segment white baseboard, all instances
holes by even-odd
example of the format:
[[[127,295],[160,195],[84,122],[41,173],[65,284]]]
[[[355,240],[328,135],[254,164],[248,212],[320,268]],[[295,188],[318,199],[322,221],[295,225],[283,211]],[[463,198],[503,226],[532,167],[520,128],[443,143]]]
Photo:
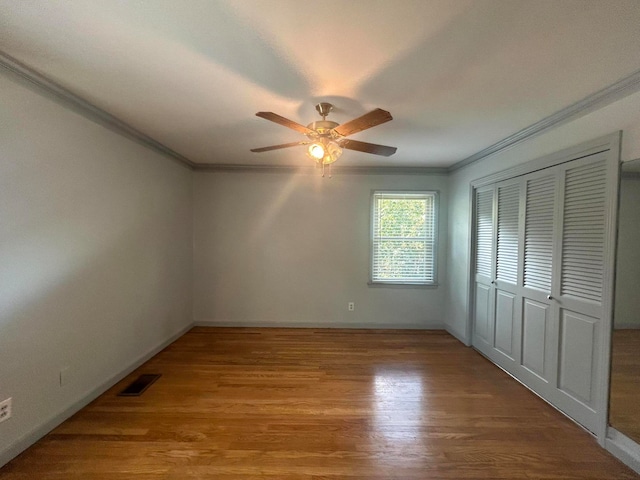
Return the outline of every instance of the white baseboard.
[[[466,346],[471,346],[471,341],[466,336],[466,335],[460,332],[456,329],[449,325],[445,325],[445,330],[451,335],[457,339]]]
[[[266,322],[256,321],[227,321],[201,320],[195,322],[194,326],[215,327],[241,327],[264,328],[318,328],[341,329],[404,329],[427,330],[444,330],[445,326],[441,324],[433,325],[427,325],[420,323],[380,323],[376,324],[360,322],[347,323],[343,322],[318,322],[270,321]]]
[[[609,427],[607,433],[607,437],[605,441],[605,448],[620,460],[636,472],[640,474],[640,445],[612,427]]]
[[[71,405],[52,417],[52,418],[28,432],[7,448],[0,453],[0,468],[6,464],[80,410],[154,356],[182,336],[192,328],[194,324],[191,324],[174,334],[168,339],[159,344],[137,358],[127,367],[88,392]]]

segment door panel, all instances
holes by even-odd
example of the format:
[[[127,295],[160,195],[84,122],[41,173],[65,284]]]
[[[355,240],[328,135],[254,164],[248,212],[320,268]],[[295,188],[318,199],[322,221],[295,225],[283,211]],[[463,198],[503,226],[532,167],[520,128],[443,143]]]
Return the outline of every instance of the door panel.
[[[547,382],[547,369],[546,360],[547,356],[546,341],[549,322],[550,306],[528,299],[524,299],[523,320],[522,355],[522,365],[528,370],[537,375]]]
[[[478,191],[476,195],[476,213],[475,217],[476,239],[476,255],[475,259],[476,275],[489,284],[493,278],[494,239],[493,202],[494,192],[491,188],[490,190]]]
[[[484,342],[489,343],[489,329],[490,307],[490,298],[491,288],[478,282],[476,285],[475,306],[474,331],[476,336],[483,340]]]
[[[561,313],[560,332],[560,348],[558,386],[561,390],[587,405],[592,406],[594,402],[594,370],[596,363],[596,331],[597,319],[563,309]]]
[[[520,183],[512,183],[498,187],[498,198],[497,239],[496,279],[502,281],[515,285],[517,285],[518,274],[519,230],[519,211]]]
[[[503,353],[513,360],[514,345],[513,338],[515,314],[515,302],[516,296],[508,292],[496,290],[496,305],[495,310],[496,314],[495,331],[495,348]]]
[[[563,233],[562,242],[562,267],[560,288],[561,294],[590,302],[601,303],[602,299],[604,264],[604,243],[606,232],[606,162],[602,160],[594,163],[589,163],[567,169],[565,176]]]
[[[476,247],[475,256],[475,286],[473,328],[473,341],[482,351],[487,352],[490,347],[491,332],[492,299],[494,288],[493,278],[495,273],[495,252],[494,191],[494,187],[476,191],[475,200],[475,232],[474,230]]]
[[[552,263],[554,239],[554,220],[556,204],[555,200],[557,179],[552,173],[536,178],[527,180],[525,233],[524,248],[524,286],[533,289],[549,294],[551,293],[552,273]]]
[[[493,316],[493,340],[492,345],[494,352],[499,354],[494,356],[495,361],[504,368],[511,369],[515,366],[515,356],[520,352],[514,340],[514,335],[519,329],[520,314],[516,305],[520,302],[521,266],[522,261],[520,244],[522,211],[521,206],[521,191],[524,183],[519,179],[502,182],[496,185],[496,253],[495,266],[496,272],[494,284],[495,290]]]

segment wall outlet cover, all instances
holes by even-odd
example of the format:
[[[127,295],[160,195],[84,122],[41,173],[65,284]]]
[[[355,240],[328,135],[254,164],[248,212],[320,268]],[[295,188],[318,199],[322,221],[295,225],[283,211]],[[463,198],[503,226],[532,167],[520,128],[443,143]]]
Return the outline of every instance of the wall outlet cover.
[[[0,422],[7,420],[11,417],[12,409],[12,399],[11,397],[1,402],[0,403]]]

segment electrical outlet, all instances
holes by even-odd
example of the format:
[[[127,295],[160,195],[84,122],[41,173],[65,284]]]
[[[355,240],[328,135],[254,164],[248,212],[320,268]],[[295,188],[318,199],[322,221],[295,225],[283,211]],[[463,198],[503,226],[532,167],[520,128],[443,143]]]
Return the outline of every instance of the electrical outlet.
[[[2,422],[9,419],[11,417],[12,397],[0,402],[0,422]]]
[[[349,302],[348,305],[348,311],[354,311],[355,309],[355,303],[353,302]]]

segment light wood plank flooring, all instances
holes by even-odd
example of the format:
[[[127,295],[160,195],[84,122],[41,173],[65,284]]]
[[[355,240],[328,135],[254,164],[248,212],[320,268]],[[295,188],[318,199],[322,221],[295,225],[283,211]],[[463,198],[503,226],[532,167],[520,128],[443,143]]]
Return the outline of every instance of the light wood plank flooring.
[[[640,329],[613,330],[612,353],[610,411],[610,423],[620,431],[640,443]]]
[[[597,445],[593,438],[493,365],[445,333],[417,331],[387,331],[296,329],[229,329],[195,328],[0,471],[1,480],[46,479],[66,480],[115,479],[317,480],[462,479],[625,479],[640,478]],[[162,377],[140,398],[119,397],[115,395],[139,373],[162,373]]]

